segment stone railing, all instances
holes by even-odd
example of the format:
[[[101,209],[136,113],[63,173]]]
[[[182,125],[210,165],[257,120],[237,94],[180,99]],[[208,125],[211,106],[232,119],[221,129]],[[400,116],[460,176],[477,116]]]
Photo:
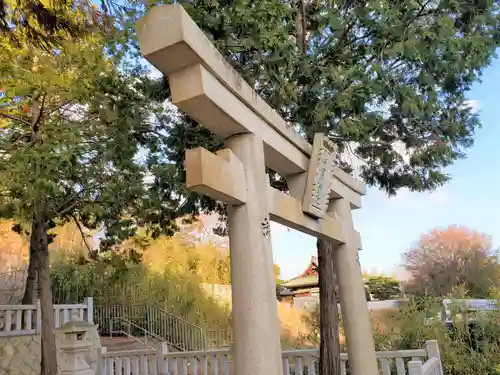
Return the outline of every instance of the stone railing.
[[[114,352],[106,352],[105,347],[99,350],[97,362],[97,375],[109,375],[113,374],[132,375],[140,374],[157,375],[233,375],[234,371],[232,367],[230,348],[193,352],[168,352],[166,345],[162,344],[159,348],[141,350]],[[443,375],[438,346],[436,341],[428,341],[423,349],[379,352],[376,353],[381,375]],[[284,375],[317,375],[317,369],[318,349],[308,349],[306,350],[284,350],[282,354]],[[348,371],[348,359],[347,354],[341,354],[341,374],[345,375]]]
[[[205,331],[207,343],[207,349],[215,348],[219,348],[223,347],[230,346],[233,341],[232,329],[210,329]]]
[[[412,361],[408,363],[408,370],[409,375],[443,375],[443,371],[441,361],[437,358],[434,357],[423,363],[420,361]]]
[[[62,324],[55,331],[56,354],[59,370],[58,374],[65,375],[94,375],[97,371],[97,362],[101,347],[100,340],[97,330],[97,326],[80,319],[80,310],[74,310],[74,315],[71,316],[69,321]],[[36,333],[26,334],[27,329],[22,330],[18,329],[0,337],[0,374],[40,375],[41,341],[41,335]],[[11,334],[21,330],[20,334]]]
[[[42,321],[41,316],[41,311],[39,302],[34,305],[0,305],[0,337],[35,334],[41,332]],[[93,324],[93,301],[90,297],[85,299],[82,304],[74,304],[54,305],[54,328],[58,328],[65,323],[69,321],[75,316],[89,323]]]

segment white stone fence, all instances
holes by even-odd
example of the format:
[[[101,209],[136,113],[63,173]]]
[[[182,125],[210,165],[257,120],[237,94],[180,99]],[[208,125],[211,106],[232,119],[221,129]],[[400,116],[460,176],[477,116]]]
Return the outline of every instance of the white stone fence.
[[[98,349],[97,364],[97,375],[235,375],[231,362],[230,348],[193,352],[169,352],[165,345],[161,344],[155,349],[150,349],[114,352],[107,352],[106,348]],[[381,375],[443,375],[438,345],[436,341],[427,341],[424,348],[412,350],[376,352]],[[282,354],[283,368],[284,375],[316,375],[319,349],[307,349],[305,350],[284,350]],[[346,375],[348,370],[348,354],[341,354],[341,375]]]
[[[38,300],[36,305],[0,305],[0,337],[26,335],[40,333],[42,324],[40,304]],[[84,299],[83,304],[62,304],[53,306],[54,312],[54,328],[58,328],[65,323],[69,321],[74,317],[78,318],[89,323],[93,324],[93,299],[89,297]]]
[[[423,364],[421,361],[413,361],[409,363],[408,368],[409,375],[443,375],[443,371],[441,362],[439,358],[431,358]]]

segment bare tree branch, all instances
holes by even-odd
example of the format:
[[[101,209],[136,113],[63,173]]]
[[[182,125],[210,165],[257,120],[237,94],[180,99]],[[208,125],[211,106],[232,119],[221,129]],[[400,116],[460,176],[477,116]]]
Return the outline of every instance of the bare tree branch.
[[[83,228],[75,215],[71,215],[82,237],[82,239],[87,249],[89,257],[93,256],[92,255],[92,249],[90,245],[88,244],[87,239],[87,235],[88,234],[84,233]]]
[[[71,197],[65,200],[55,211],[58,216],[63,216],[67,214],[73,210],[80,203],[81,203],[78,198],[85,192],[87,192],[92,190],[97,186],[93,185],[74,193]]]
[[[74,101],[74,99],[70,99],[70,100],[65,101],[61,103],[60,104],[53,107],[46,113],[46,116],[50,116],[53,113],[60,110],[61,109],[65,106],[69,104]]]
[[[20,122],[28,126],[31,126],[31,123],[23,119],[16,116],[11,115],[0,111],[0,116],[6,118],[11,119],[9,120]]]
[[[76,199],[69,205],[65,208],[58,212],[57,211],[58,216],[64,216],[68,214],[74,209],[78,206],[79,202],[80,203],[78,199],[74,198]]]

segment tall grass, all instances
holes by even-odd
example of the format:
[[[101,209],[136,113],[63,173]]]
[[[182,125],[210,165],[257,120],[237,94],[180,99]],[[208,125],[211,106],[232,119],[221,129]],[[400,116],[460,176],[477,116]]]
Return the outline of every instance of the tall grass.
[[[65,253],[64,259],[56,256],[52,265],[52,279],[55,303],[75,303],[80,302],[87,296],[93,296],[95,306],[121,306],[142,305],[159,307],[192,323],[203,327],[220,328],[224,329],[230,327],[230,311],[219,304],[209,296],[204,293],[200,286],[200,281],[196,274],[182,274],[167,268],[163,272],[153,271],[148,267],[142,264],[132,264],[115,259],[111,261],[106,259],[89,262],[83,264]]]

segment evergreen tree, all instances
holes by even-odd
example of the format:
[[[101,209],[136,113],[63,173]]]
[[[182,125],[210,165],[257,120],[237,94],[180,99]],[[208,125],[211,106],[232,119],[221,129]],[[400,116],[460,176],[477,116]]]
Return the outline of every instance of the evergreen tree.
[[[400,283],[395,278],[381,275],[375,275],[369,277],[366,283],[369,291],[374,298],[378,300],[386,300],[395,299],[401,297]]]
[[[67,37],[76,39],[99,27],[109,28],[113,26],[111,14],[107,10],[106,2],[102,3],[104,9],[100,10],[97,6],[89,1],[81,0],[74,1],[60,0],[53,1],[29,0],[14,1],[10,0],[0,0],[0,35],[7,38],[13,44],[19,46],[27,42],[33,45],[47,50],[62,43]]]
[[[32,304],[35,296],[35,280],[38,279],[42,316],[42,375],[57,375],[48,246],[53,236],[49,231],[57,225],[72,220],[83,233],[83,228],[104,230],[101,249],[107,249],[133,235],[138,227],[148,227],[154,235],[173,232],[175,225],[171,220],[177,213],[180,203],[163,189],[159,192],[155,166],[163,157],[166,120],[159,102],[155,100],[155,85],[139,70],[133,75],[122,75],[114,61],[105,54],[105,41],[100,33],[91,33],[77,39],[61,41],[56,49],[41,49],[26,40],[24,45],[11,44],[9,36],[0,36],[2,47],[0,77],[1,86],[0,109],[0,216],[16,219],[20,223],[13,227],[18,232],[26,230],[30,237],[30,258],[27,287],[23,302]],[[168,169],[163,166],[163,180]],[[89,249],[91,257],[94,249]]]
[[[347,152],[359,161],[361,176],[365,182],[394,195],[402,186],[414,191],[433,190],[449,180],[444,168],[465,156],[466,151],[473,143],[475,130],[480,126],[478,117],[467,104],[467,92],[480,77],[483,69],[489,65],[499,41],[500,17],[498,1],[419,1],[391,2],[383,0],[363,2],[338,0],[310,2],[303,0],[286,1],[270,0],[255,2],[246,0],[206,2],[195,1],[180,1],[191,16],[244,79],[287,121],[295,126],[310,142],[315,132],[324,132],[338,145],[340,152]],[[170,130],[168,158],[177,165],[176,180],[182,184],[185,178],[183,163],[185,148],[201,146],[213,151],[222,146],[221,142],[198,124],[182,115]],[[224,217],[224,206],[195,194],[189,194],[186,206],[199,210],[217,211]],[[322,374],[338,372],[338,354],[325,361],[322,355],[320,367]],[[324,254],[331,254],[331,243],[318,240],[320,274],[325,272]],[[271,185],[286,190],[286,179],[271,177]],[[323,340],[321,347],[326,351],[338,349],[338,343]],[[324,282],[333,286],[335,281],[332,266]],[[348,172],[353,172],[350,163],[340,161],[339,166]],[[337,318],[331,309],[323,312],[330,321]],[[322,303],[323,309],[328,309],[333,303]],[[328,330],[332,325],[323,321]],[[336,293],[328,293],[330,300]]]

